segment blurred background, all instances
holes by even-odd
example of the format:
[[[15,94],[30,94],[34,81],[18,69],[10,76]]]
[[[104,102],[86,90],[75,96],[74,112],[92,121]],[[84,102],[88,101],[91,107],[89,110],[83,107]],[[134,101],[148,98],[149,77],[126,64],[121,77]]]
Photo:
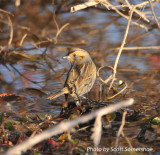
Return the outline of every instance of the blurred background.
[[[159,99],[160,85],[160,76],[159,72],[160,64],[160,57],[159,53],[160,47],[160,33],[151,10],[149,1],[134,0],[124,1],[119,0],[115,1],[109,1],[110,7],[106,8],[103,4],[93,6],[71,13],[70,8],[87,1],[79,0],[75,1],[71,0],[19,0],[0,0],[0,46],[1,50],[0,55],[0,93],[5,93],[16,94],[28,99],[23,102],[15,101],[12,104],[16,111],[31,111],[35,109],[42,112],[57,112],[64,101],[64,96],[57,99],[51,105],[44,99],[50,94],[59,91],[63,86],[66,74],[70,66],[70,63],[61,58],[68,52],[68,48],[77,47],[87,50],[98,68],[103,65],[108,65],[113,67],[120,46],[124,36],[128,21],[125,17],[129,18],[129,9],[126,2],[132,5],[140,5],[136,8],[141,14],[134,13],[132,21],[138,24],[131,23],[125,46],[118,64],[117,79],[122,80],[129,85],[125,93],[113,100],[118,101],[128,97],[132,97],[136,99],[137,104],[132,108],[139,111],[151,114],[157,105]],[[99,91],[100,81],[97,79],[95,86],[88,95],[88,97],[95,100],[99,100]],[[157,0],[152,3],[155,14],[160,23],[160,5]],[[104,69],[101,74],[104,80],[112,73],[109,69]],[[113,9],[115,7],[118,12]]]

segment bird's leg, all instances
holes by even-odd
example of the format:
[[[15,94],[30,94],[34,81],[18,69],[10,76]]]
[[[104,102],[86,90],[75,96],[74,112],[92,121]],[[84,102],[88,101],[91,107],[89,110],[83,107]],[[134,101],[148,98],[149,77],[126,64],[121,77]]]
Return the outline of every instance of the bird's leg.
[[[67,108],[68,106],[68,94],[65,94],[65,103],[63,105],[64,108]]]
[[[68,94],[65,94],[65,102],[63,104],[60,114],[64,114],[63,113],[66,109],[68,106]]]
[[[77,93],[74,94],[76,95],[75,100],[76,106],[81,106],[81,101]]]
[[[77,89],[75,83],[75,81],[73,81],[72,85],[73,85],[72,89],[72,93],[76,94],[75,95],[75,96],[74,100],[76,104],[76,106],[81,106],[81,101],[78,94],[77,93]]]

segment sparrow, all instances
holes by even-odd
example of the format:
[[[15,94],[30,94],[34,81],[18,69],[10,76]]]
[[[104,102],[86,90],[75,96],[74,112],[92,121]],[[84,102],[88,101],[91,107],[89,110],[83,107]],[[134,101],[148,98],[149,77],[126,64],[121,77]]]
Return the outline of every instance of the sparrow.
[[[55,94],[50,95],[47,99],[52,100],[64,94],[65,94],[65,99],[68,100],[68,95],[71,95],[74,99],[79,100],[79,97],[82,96],[90,91],[94,84],[96,79],[96,67],[92,59],[87,51],[79,48],[73,48],[73,49],[69,51],[67,55],[62,58],[69,60],[68,61],[70,62],[71,66],[68,72],[64,86],[64,87],[62,90]]]

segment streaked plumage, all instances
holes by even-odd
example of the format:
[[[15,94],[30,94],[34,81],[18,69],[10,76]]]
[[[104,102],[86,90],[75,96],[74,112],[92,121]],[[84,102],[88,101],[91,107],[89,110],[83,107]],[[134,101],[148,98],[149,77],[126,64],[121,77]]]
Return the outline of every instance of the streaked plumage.
[[[69,60],[71,64],[71,67],[68,72],[67,77],[65,82],[64,87],[61,91],[46,98],[51,100],[56,98],[62,95],[63,94],[69,94],[74,98],[79,97],[77,96],[82,96],[90,91],[96,79],[96,67],[90,56],[87,51],[77,48],[75,48],[69,52],[64,58]]]

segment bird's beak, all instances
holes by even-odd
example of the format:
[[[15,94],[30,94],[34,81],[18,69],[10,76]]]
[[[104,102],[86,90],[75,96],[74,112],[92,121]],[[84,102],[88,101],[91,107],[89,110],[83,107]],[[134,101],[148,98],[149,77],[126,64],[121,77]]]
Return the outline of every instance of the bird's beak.
[[[63,59],[66,59],[68,60],[72,57],[68,56],[64,56]]]

